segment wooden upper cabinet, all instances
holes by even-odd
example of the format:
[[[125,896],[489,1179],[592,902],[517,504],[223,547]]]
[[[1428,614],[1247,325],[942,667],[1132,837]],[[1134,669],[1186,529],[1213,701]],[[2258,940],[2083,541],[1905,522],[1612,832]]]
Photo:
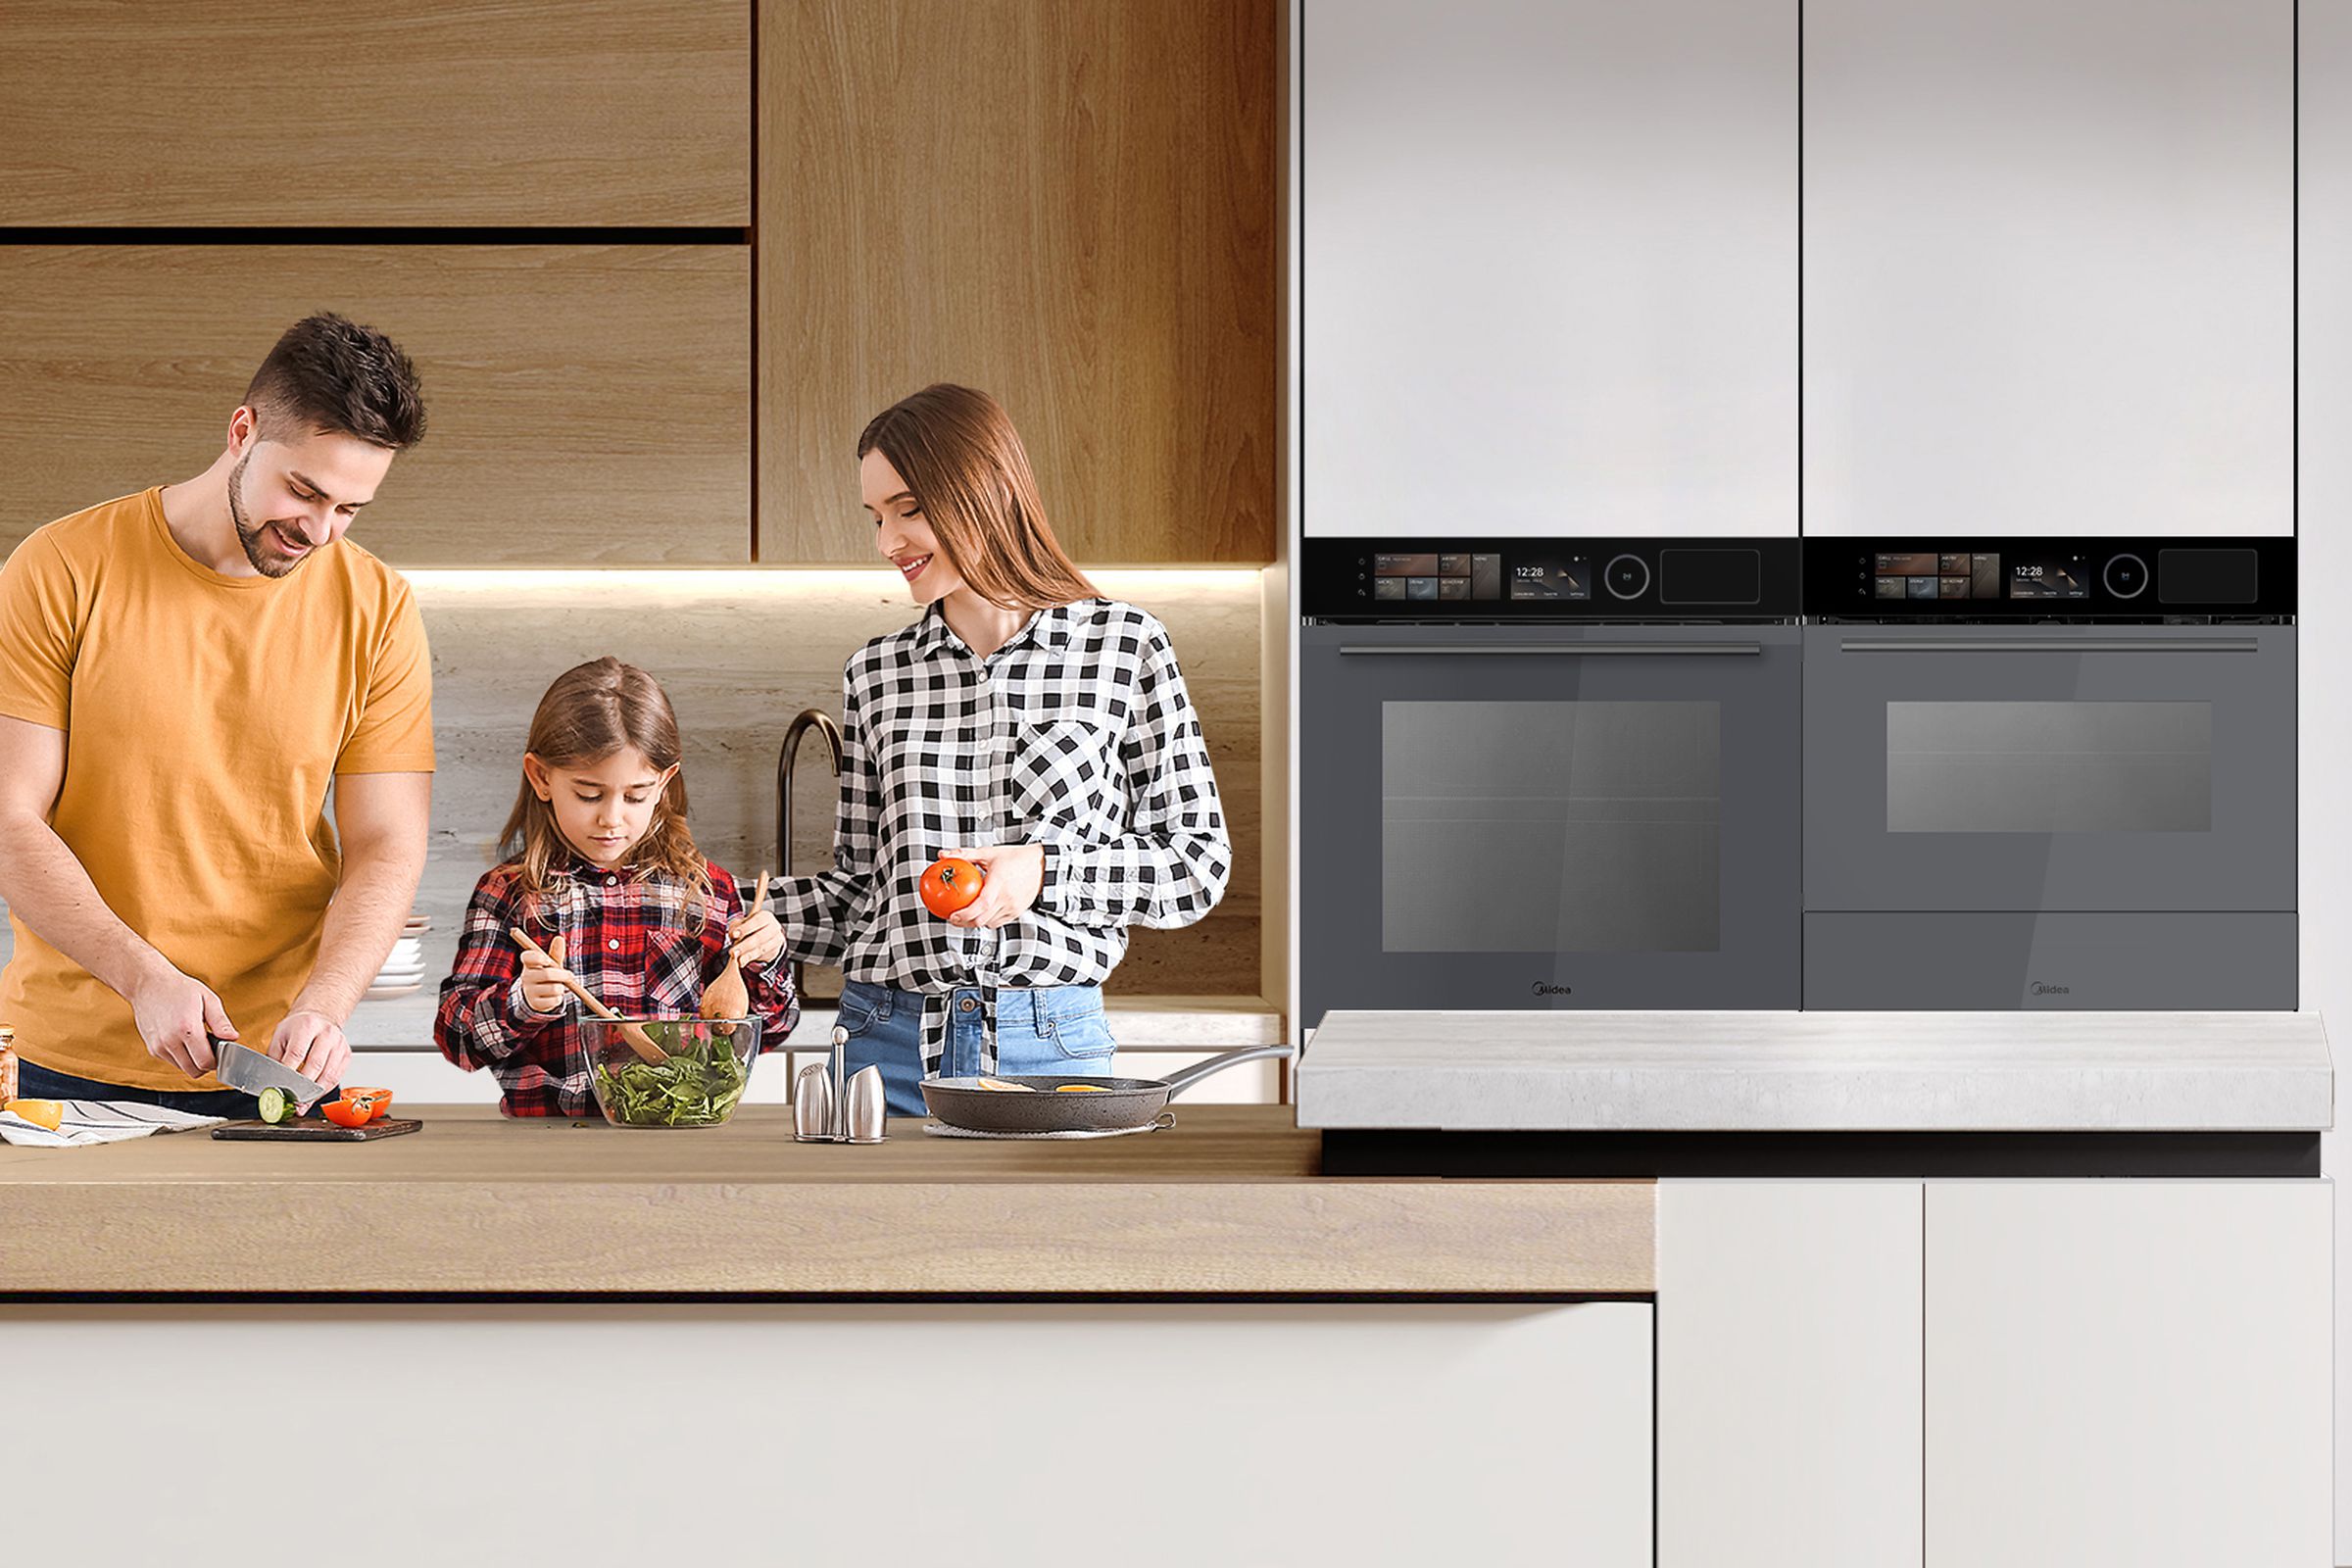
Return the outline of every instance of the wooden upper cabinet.
[[[747,0],[379,0],[365,6],[166,7],[95,0],[0,5],[0,211],[8,223],[63,225],[746,225],[750,222],[751,17]]]
[[[136,489],[194,476],[217,457],[252,374],[286,325],[325,308],[389,333],[417,365],[429,415],[425,441],[398,459],[354,538],[398,566],[741,564],[750,563],[750,254],[745,246],[0,246],[0,552],[48,520]]]
[[[860,510],[854,444],[866,419],[898,398],[934,381],[960,381],[994,393],[1023,434],[1054,531],[1081,564],[1264,562],[1273,559],[1278,423],[1277,161],[1281,13],[1273,0],[764,0],[760,12],[760,551],[763,562],[871,562],[871,523]]]

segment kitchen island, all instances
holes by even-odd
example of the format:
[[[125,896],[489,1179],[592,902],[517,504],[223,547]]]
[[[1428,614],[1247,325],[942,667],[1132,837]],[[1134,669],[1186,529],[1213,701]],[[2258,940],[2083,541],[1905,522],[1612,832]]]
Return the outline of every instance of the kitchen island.
[[[424,1130],[363,1147],[230,1144],[193,1133],[69,1152],[0,1149],[0,1363],[9,1392],[0,1444],[25,1560],[86,1548],[89,1520],[108,1519],[110,1561],[234,1538],[242,1562],[288,1560],[323,1545],[246,1486],[223,1486],[218,1456],[233,1450],[332,1496],[368,1495],[378,1527],[332,1540],[339,1561],[540,1559],[558,1546],[568,1564],[743,1559],[747,1508],[778,1559],[1067,1564],[1292,1563],[1427,1564],[1475,1545],[1481,1562],[1637,1566],[1651,1563],[1654,1183],[1336,1180],[1318,1175],[1320,1139],[1280,1106],[1181,1105],[1168,1132],[1051,1146],[937,1139],[900,1121],[880,1148],[795,1145],[783,1107],[748,1104],[727,1128],[663,1134],[588,1125],[504,1123],[486,1109],[401,1105]]]

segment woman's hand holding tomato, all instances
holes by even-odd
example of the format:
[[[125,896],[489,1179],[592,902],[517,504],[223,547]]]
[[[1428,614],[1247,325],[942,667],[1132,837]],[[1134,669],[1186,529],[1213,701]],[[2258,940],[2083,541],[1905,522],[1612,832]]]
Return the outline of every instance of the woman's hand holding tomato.
[[[1043,886],[1044,847],[1033,843],[947,850],[925,874],[925,903],[951,924],[970,928],[994,929],[1017,919],[1033,906]],[[982,874],[979,892],[965,904],[943,910],[931,894],[931,878],[942,860],[958,859],[978,867]]]

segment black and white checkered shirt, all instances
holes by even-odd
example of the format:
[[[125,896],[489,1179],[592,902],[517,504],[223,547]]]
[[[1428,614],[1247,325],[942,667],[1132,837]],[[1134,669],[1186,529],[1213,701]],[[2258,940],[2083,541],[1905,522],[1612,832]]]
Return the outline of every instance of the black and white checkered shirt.
[[[984,1063],[995,1070],[994,990],[1102,982],[1125,954],[1128,924],[1178,928],[1202,918],[1224,893],[1233,861],[1209,757],[1165,627],[1145,610],[1100,598],[1038,611],[1004,646],[981,659],[950,628],[935,603],[914,624],[865,644],[844,667],[844,760],[832,871],[784,881],[774,898],[792,955],[813,962],[840,962],[849,978],[924,993],[922,1047],[926,1075],[936,1074],[947,1042],[949,993],[976,985],[986,999]],[[1045,845],[1043,885],[1032,909],[997,930],[957,927],[928,913],[917,894],[921,872],[945,849],[1016,843]]]

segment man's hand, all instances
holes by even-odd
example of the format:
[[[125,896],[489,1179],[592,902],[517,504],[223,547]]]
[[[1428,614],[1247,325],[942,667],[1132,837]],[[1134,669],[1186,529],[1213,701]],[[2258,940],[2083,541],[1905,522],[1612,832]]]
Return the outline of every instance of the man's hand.
[[[348,1068],[351,1053],[343,1026],[321,1012],[304,1009],[290,1012],[277,1028],[268,1054],[330,1089],[339,1083]]]
[[[996,929],[1018,918],[1031,907],[1042,889],[1044,847],[1033,843],[990,847],[943,850],[935,858],[961,858],[981,867],[984,877],[982,891],[973,903],[946,917],[951,925]]]
[[[234,1041],[239,1035],[216,993],[170,964],[160,964],[130,995],[136,1027],[147,1052],[159,1060],[170,1062],[192,1079],[212,1071],[215,1061],[210,1036]]]
[[[568,982],[573,978],[563,965],[564,938],[558,934],[543,953],[522,952],[520,981],[524,1003],[534,1013],[552,1015],[564,1010],[571,994]]]

